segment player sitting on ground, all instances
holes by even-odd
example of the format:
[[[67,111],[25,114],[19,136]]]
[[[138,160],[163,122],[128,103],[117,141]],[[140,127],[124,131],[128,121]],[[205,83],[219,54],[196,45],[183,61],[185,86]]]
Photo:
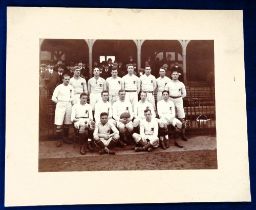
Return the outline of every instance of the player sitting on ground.
[[[120,142],[121,146],[125,146],[125,143],[129,143],[128,140],[131,139],[131,133],[133,130],[133,126],[132,122],[133,116],[132,106],[130,102],[127,100],[125,100],[126,94],[127,93],[123,90],[119,90],[119,100],[114,103],[112,109],[113,107],[113,117],[116,121],[117,127],[119,129],[120,133]]]
[[[88,144],[89,127],[93,120],[92,111],[91,105],[87,103],[88,95],[85,93],[81,93],[80,96],[80,103],[77,103],[72,107],[71,120],[74,124],[74,126],[77,130],[78,128],[79,136],[79,142],[83,144],[81,146],[80,148],[80,152],[83,156],[86,152],[86,147]]]
[[[152,117],[152,114],[150,109],[146,109],[144,112],[145,116],[145,119],[141,121],[140,128],[140,134],[134,133],[133,136],[134,139],[137,144],[136,148],[135,146],[135,150],[136,152],[143,151],[147,151],[149,152],[153,150],[153,148],[157,148],[159,144],[158,131],[158,123],[157,119]]]
[[[176,118],[175,117],[175,107],[174,103],[170,100],[168,91],[164,90],[162,93],[163,99],[157,103],[157,107],[159,118],[159,128],[160,144],[163,149],[165,149],[169,147],[169,138],[168,133],[169,133],[168,129],[170,125],[174,126],[175,129],[181,130],[183,126],[181,121]],[[182,148],[183,146],[177,143],[175,139],[174,138],[174,142],[175,146]]]
[[[93,134],[96,144],[101,148],[99,152],[101,154],[107,153],[108,154],[115,154],[115,152],[109,149],[114,146],[115,146],[118,141],[119,137],[119,132],[115,126],[112,123],[108,122],[108,113],[104,112],[103,111],[100,115],[100,122],[96,124],[96,126]],[[110,132],[112,131],[113,133]]]
[[[69,132],[69,127],[72,123],[71,122],[71,114],[72,104],[74,97],[74,91],[73,86],[69,85],[70,77],[68,74],[64,74],[63,77],[63,84],[58,85],[54,90],[52,97],[52,101],[56,103],[55,114],[55,120],[54,124],[56,125],[56,130],[57,140],[58,138],[56,145],[58,147],[62,146],[63,140],[63,136],[64,138],[64,142],[67,143],[71,143],[68,138]]]

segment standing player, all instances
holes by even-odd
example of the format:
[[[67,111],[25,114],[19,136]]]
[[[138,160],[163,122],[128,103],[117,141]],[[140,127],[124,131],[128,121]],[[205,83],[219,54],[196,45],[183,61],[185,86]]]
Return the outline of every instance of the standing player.
[[[133,116],[132,106],[131,103],[127,100],[125,100],[126,94],[127,93],[123,90],[119,90],[119,100],[114,103],[112,109],[113,107],[113,117],[116,121],[117,126],[118,130],[119,128],[121,141],[121,146],[124,146],[123,141],[127,142],[129,138],[130,136],[131,138],[131,133],[133,130],[133,126],[132,122]]]
[[[141,100],[139,101],[135,107],[134,116],[135,118],[133,122],[133,126],[135,127],[139,126],[141,121],[146,118],[144,112],[146,109],[150,109],[151,111],[152,117],[155,118],[156,116],[153,105],[148,101],[146,100],[147,98],[147,93],[142,91],[140,94],[140,96]]]
[[[151,68],[149,65],[145,67],[145,74],[140,77],[141,90],[147,93],[147,99],[153,106],[155,109],[155,105],[154,92],[156,88],[156,78],[151,73]]]
[[[88,91],[90,95],[90,103],[92,107],[93,111],[94,111],[96,103],[101,100],[101,92],[106,89],[106,83],[104,79],[100,77],[100,71],[98,67],[95,67],[93,73],[94,73],[94,77],[90,78],[88,82]]]
[[[159,118],[159,126],[160,144],[163,149],[165,149],[169,147],[169,139],[168,132],[169,134],[168,128],[171,124],[174,128],[181,129],[182,129],[183,125],[181,121],[176,118],[175,117],[175,106],[174,104],[169,97],[169,95],[168,91],[164,90],[162,94],[163,94],[163,100],[162,100],[157,103],[157,107]],[[179,145],[174,138],[175,147],[176,146],[181,148],[184,146]]]
[[[87,93],[81,93],[80,96],[80,103],[77,103],[72,107],[71,120],[74,124],[74,126],[77,130],[78,128],[79,138],[79,142],[83,144],[81,145],[80,150],[80,152],[83,156],[86,152],[86,145],[88,145],[88,141],[89,129],[90,125],[93,120],[91,104],[90,106],[87,102],[88,97]]]
[[[173,71],[171,76],[172,78],[172,80],[166,85],[165,90],[169,91],[170,97],[170,98],[173,102],[177,111],[177,114],[178,120],[179,118],[183,125],[181,136],[182,140],[187,141],[187,137],[185,135],[185,113],[183,105],[183,98],[186,97],[186,90],[185,86],[182,81],[181,83],[179,80],[179,74],[177,71]]]
[[[127,68],[128,74],[123,77],[122,78],[122,89],[125,90],[126,94],[126,97],[132,105],[133,110],[134,112],[135,106],[138,102],[138,94],[140,91],[140,82],[139,78],[135,75],[134,74],[134,66],[131,64],[127,64]]]
[[[119,137],[119,132],[115,126],[111,123],[108,120],[108,115],[106,112],[102,112],[100,115],[100,122],[96,124],[96,126],[93,134],[96,144],[102,149],[98,152],[101,154],[107,153],[109,154],[113,154],[114,156],[115,152],[109,149],[114,146],[115,146],[118,141]]]
[[[72,143],[68,140],[69,130],[69,125],[71,125],[71,114],[72,104],[74,97],[74,91],[73,86],[69,85],[70,77],[69,75],[65,74],[63,76],[63,83],[57,86],[54,90],[52,97],[52,101],[56,103],[55,116],[55,120],[54,124],[56,125],[56,130],[57,138],[58,138],[56,146],[59,147],[61,146],[63,141],[63,136],[64,138],[64,142],[67,143]]]
[[[109,122],[112,123],[114,123],[114,120],[112,118],[112,107],[109,101],[108,102],[109,95],[108,90],[107,92],[106,90],[101,93],[102,100],[98,101],[95,105],[95,109],[94,118],[96,123],[100,122],[100,114],[104,112],[108,113]]]
[[[70,82],[69,84],[73,86],[74,90],[74,104],[79,103],[80,101],[80,94],[83,93],[87,93],[87,84],[85,79],[80,76],[81,74],[81,69],[80,67],[76,67],[74,71],[74,75],[73,76],[70,80]]]
[[[112,105],[114,105],[112,104],[118,100],[118,92],[122,87],[122,80],[119,76],[118,78],[118,73],[117,68],[115,68],[113,67],[111,72],[112,76],[113,77],[108,77],[106,80],[106,87],[109,93],[109,100]]]
[[[159,144],[158,131],[158,122],[156,118],[152,117],[152,113],[150,109],[147,109],[144,111],[145,117],[144,121],[143,119],[140,126],[140,134],[135,133],[134,132],[133,137],[138,146],[135,147],[135,151],[137,152],[142,151],[146,151],[150,152],[154,149],[152,148],[157,148]]]
[[[157,87],[157,102],[161,100],[162,100],[162,93],[165,89],[165,86],[172,80],[168,77],[164,75],[166,75],[166,70],[164,68],[160,68],[159,73],[160,77],[156,79]]]

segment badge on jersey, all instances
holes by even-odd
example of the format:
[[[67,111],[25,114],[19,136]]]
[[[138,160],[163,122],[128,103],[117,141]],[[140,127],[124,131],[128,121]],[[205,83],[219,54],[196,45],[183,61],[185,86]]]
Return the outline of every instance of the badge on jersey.
[[[126,107],[127,112],[128,111],[128,107]]]
[[[72,89],[70,89],[70,100],[72,97]]]
[[[151,80],[151,83],[153,83],[153,80]]]
[[[151,128],[151,131],[154,131],[154,128]]]
[[[180,93],[181,92],[181,88],[179,88]]]
[[[171,112],[172,111],[172,107],[170,107]]]
[[[100,87],[104,86],[102,85],[104,84],[99,84]]]
[[[109,114],[109,107],[107,113]]]
[[[85,112],[85,114],[88,119],[89,115],[88,117],[89,114],[87,109]]]
[[[165,87],[167,84],[168,83],[165,83]]]
[[[136,84],[136,81],[133,81],[134,84]]]
[[[118,81],[119,84],[122,82]]]

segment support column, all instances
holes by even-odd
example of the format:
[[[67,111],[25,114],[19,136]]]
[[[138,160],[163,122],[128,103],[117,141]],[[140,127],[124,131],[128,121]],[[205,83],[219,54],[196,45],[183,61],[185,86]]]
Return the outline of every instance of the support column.
[[[93,66],[92,59],[92,53],[93,45],[96,40],[92,39],[87,39],[85,40],[88,45],[89,51],[89,67],[90,75],[92,75],[92,64]]]
[[[187,46],[190,41],[191,40],[178,40],[180,43],[182,47],[182,53],[183,67],[183,71],[184,83],[187,83],[187,76],[186,61],[186,50]]]
[[[137,61],[138,67],[137,65],[138,72],[140,68],[141,70],[141,47],[144,41],[145,40],[132,40],[135,42],[137,49]]]

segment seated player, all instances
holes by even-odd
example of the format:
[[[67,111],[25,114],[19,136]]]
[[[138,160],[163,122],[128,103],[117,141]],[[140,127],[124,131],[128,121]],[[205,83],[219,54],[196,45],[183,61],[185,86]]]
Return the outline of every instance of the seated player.
[[[77,103],[72,107],[71,120],[74,124],[74,126],[77,130],[78,128],[79,136],[79,142],[83,144],[81,145],[80,149],[80,153],[83,155],[86,154],[86,145],[88,145],[88,142],[89,128],[93,120],[92,111],[91,105],[87,103],[88,95],[85,93],[81,93],[80,96],[80,103]]]
[[[175,107],[174,103],[170,100],[168,91],[164,90],[162,93],[163,99],[158,102],[157,105],[158,114],[160,119],[159,120],[159,130],[160,140],[160,144],[163,149],[165,149],[169,147],[169,142],[168,129],[169,125],[171,125],[176,129],[180,131],[182,129],[183,125],[181,121],[176,118],[175,117]],[[184,146],[180,145],[174,138],[174,143],[177,147],[181,148]]]
[[[135,110],[134,114],[135,120],[134,118],[133,125],[134,127],[138,127],[140,125],[140,121],[146,118],[144,112],[146,109],[150,109],[152,114],[152,117],[155,118],[156,116],[154,109],[154,107],[147,99],[147,93],[143,91],[140,93],[140,97],[141,99],[135,106]]]
[[[104,112],[103,111],[100,115],[100,122],[96,124],[96,126],[93,135],[94,139],[96,144],[101,148],[99,152],[101,154],[107,153],[108,154],[115,154],[115,152],[110,149],[111,147],[115,146],[118,141],[119,137],[119,132],[115,126],[111,123],[108,120],[108,113]],[[112,134],[111,132],[112,130]]]
[[[108,91],[105,90],[104,92],[103,90],[101,94],[102,100],[98,101],[95,105],[95,109],[94,118],[96,123],[100,122],[100,115],[103,111],[104,112],[108,113],[108,117],[110,122],[114,124],[115,124],[115,122],[112,118],[112,108],[111,103],[107,100],[109,99],[109,95]]]
[[[65,74],[63,76],[63,83],[57,86],[54,90],[52,97],[52,101],[56,103],[54,124],[56,125],[56,130],[57,140],[58,138],[56,145],[58,147],[62,146],[63,140],[63,136],[64,138],[64,142],[67,143],[71,143],[68,138],[69,134],[69,126],[72,124],[71,119],[71,114],[72,104],[74,97],[74,91],[73,86],[69,85],[70,77],[69,75]]]
[[[117,128],[119,129],[120,133],[120,142],[121,146],[125,146],[125,144],[124,142],[128,143],[129,139],[131,139],[131,133],[133,130],[133,122],[132,124],[133,115],[132,106],[130,102],[125,100],[126,92],[123,90],[119,90],[119,100],[114,103],[112,108],[113,110],[113,117],[116,122]]]
[[[135,147],[135,151],[137,152],[142,151],[146,151],[150,152],[154,149],[152,148],[157,148],[159,144],[158,131],[158,122],[156,118],[152,117],[152,113],[150,109],[146,109],[144,112],[145,116],[145,119],[142,120],[140,126],[140,134],[135,133],[134,132],[133,137],[138,146]]]

